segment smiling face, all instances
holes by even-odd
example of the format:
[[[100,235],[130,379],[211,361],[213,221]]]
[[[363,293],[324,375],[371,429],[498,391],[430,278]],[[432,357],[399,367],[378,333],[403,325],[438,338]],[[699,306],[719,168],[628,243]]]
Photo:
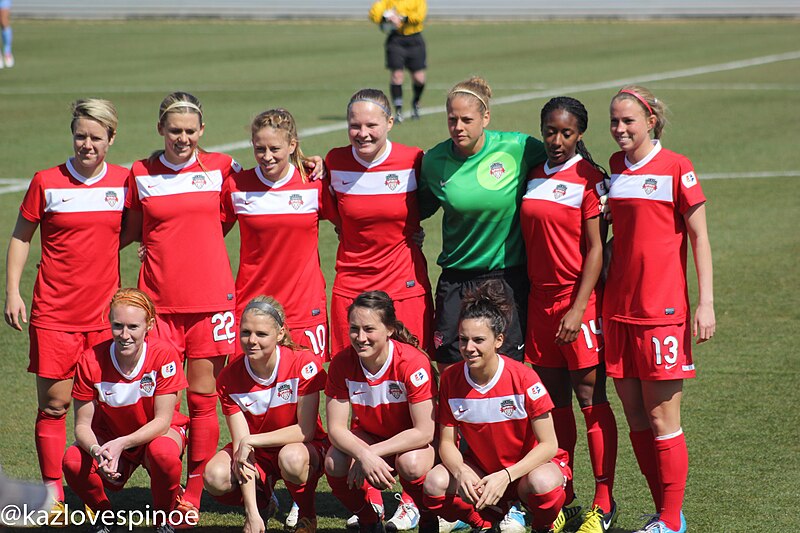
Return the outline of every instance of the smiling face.
[[[386,148],[388,133],[393,125],[393,118],[389,116],[376,104],[366,101],[357,101],[350,105],[348,113],[348,133],[350,142],[359,157],[368,162],[372,162],[381,156]]]
[[[85,177],[93,177],[103,163],[109,147],[114,141],[114,136],[109,137],[108,131],[105,126],[94,120],[86,118],[78,118],[73,122],[72,130],[74,157],[72,161],[77,170]]]
[[[652,144],[650,138],[650,132],[655,126],[657,119],[655,115],[648,115],[642,106],[637,102],[629,98],[620,97],[613,100],[610,107],[610,133],[619,146],[626,154],[628,160],[635,163],[644,158],[652,149]]]
[[[274,182],[278,181],[284,176],[297,146],[297,141],[293,139],[289,141],[287,132],[270,127],[264,127],[254,134],[252,140],[255,159],[264,177]]]
[[[350,327],[349,332],[351,344],[354,349],[366,366],[381,366],[388,356],[389,344],[389,338],[394,333],[393,329],[386,326],[383,322],[379,313],[371,309],[362,307],[354,307],[350,313],[349,318]]]
[[[550,166],[561,165],[576,155],[577,144],[583,138],[579,130],[578,120],[575,116],[564,109],[555,109],[547,115],[543,124],[541,134]]]
[[[182,113],[169,111],[158,125],[158,133],[164,137],[165,147],[165,157],[171,164],[178,165],[188,162],[194,154],[204,130],[200,115],[193,112]]]
[[[116,354],[124,358],[133,358],[138,357],[147,334],[152,328],[155,320],[148,321],[145,310],[139,307],[123,304],[118,304],[111,307],[109,318]]]
[[[285,335],[285,328],[278,325],[274,317],[250,311],[242,315],[239,334],[240,344],[245,355],[253,362],[260,361],[267,362],[274,354],[277,346],[283,339]]]
[[[502,346],[504,337],[502,333],[498,335],[494,334],[487,319],[483,318],[470,318],[461,320],[459,324],[459,350],[473,377],[482,376],[488,374],[493,374],[498,362],[497,350]]]
[[[447,103],[447,119],[449,133],[457,151],[465,157],[476,154],[483,147],[484,137],[484,129],[489,125],[490,115],[489,110],[483,111],[483,107],[477,99],[469,95],[457,95],[449,99]]]

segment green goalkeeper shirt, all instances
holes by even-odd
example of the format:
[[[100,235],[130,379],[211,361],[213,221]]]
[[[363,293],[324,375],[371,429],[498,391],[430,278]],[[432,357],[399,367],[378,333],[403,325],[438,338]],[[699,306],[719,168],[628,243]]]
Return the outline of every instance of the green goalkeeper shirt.
[[[418,199],[421,218],[429,218],[441,206],[443,210],[442,230],[443,248],[437,262],[441,267],[462,270],[494,270],[524,265],[526,258],[519,220],[519,211],[529,169],[543,162],[546,158],[543,145],[539,140],[522,133],[485,130],[485,140],[482,149],[476,154],[466,158],[455,152],[452,140],[448,139],[427,151],[423,159],[421,175],[418,185]]]

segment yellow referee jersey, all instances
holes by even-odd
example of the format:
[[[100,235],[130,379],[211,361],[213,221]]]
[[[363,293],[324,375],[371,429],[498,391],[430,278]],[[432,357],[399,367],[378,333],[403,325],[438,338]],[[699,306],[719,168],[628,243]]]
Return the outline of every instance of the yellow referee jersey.
[[[421,32],[423,28],[423,23],[427,13],[427,5],[425,0],[377,0],[371,7],[369,13],[369,17],[374,23],[379,24],[382,20],[383,14],[386,10],[393,9],[400,15],[398,16],[405,18],[405,22],[399,27],[398,32],[403,35],[409,35]]]

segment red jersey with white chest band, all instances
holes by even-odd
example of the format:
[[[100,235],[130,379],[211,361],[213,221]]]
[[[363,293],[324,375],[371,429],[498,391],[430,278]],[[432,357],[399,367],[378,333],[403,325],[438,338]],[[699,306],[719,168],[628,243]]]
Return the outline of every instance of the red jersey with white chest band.
[[[331,150],[326,157],[341,224],[340,244],[337,252],[336,267],[337,273],[333,289],[333,293],[352,298],[365,291],[379,289],[385,291],[395,300],[422,295],[430,291],[425,258],[420,248],[412,242],[412,236],[421,229],[416,197],[417,183],[423,153],[420,149],[387,141],[386,152],[372,163],[361,160],[350,145]]]
[[[251,434],[272,432],[298,423],[297,414],[297,402],[300,397],[320,392],[325,388],[326,374],[317,356],[306,350],[295,351],[285,346],[276,346],[277,363],[271,377],[264,379],[255,374],[251,368],[247,356],[240,357],[224,368],[217,379],[217,389],[224,415],[229,416],[240,411],[244,414]],[[323,440],[326,436],[318,414],[314,440]]]
[[[139,288],[150,294],[160,313],[197,313],[230,310],[234,303],[234,282],[223,238],[220,217],[220,195],[223,182],[242,168],[226,154],[200,152],[198,156],[179,166],[170,164],[163,155],[134,163],[130,172],[128,194],[125,204],[127,208],[143,212],[142,244],[146,247],[146,255],[139,274]]]
[[[413,426],[408,405],[435,398],[437,390],[436,384],[432,377],[431,362],[424,353],[410,345],[389,339],[389,356],[378,373],[372,374],[362,366],[359,356],[351,347],[335,355],[330,364],[325,392],[328,397],[350,401],[352,412],[351,428],[358,428],[383,439],[389,438]]]
[[[532,287],[542,290],[557,290],[571,287],[577,283],[582,273],[585,248],[583,225],[584,220],[600,216],[598,186],[603,183],[603,174],[581,156],[577,155],[563,164],[552,168],[546,163],[535,168],[528,175],[527,189],[522,201],[520,216],[523,236],[528,252],[528,274]]]
[[[144,342],[142,354],[136,367],[128,374],[123,373],[117,361],[115,344],[111,340],[97,345],[83,353],[77,365],[72,394],[77,401],[95,401],[95,411],[92,426],[94,431],[114,438],[131,434],[154,419],[155,396],[176,393],[188,387],[178,352],[170,345],[156,340]],[[188,422],[188,417],[178,411],[181,402],[177,402],[171,425],[182,426]]]
[[[290,163],[286,175],[275,183],[264,176],[259,167],[241,172],[225,182],[222,192],[223,222],[239,222],[240,244],[239,269],[236,278],[237,318],[251,298],[260,295],[272,295],[282,304],[286,312],[286,321],[294,329],[318,323],[326,317],[325,281],[321,270],[318,249],[318,224],[320,218],[330,218],[335,209],[332,196],[323,186],[323,181],[304,182],[299,171]]]
[[[91,179],[79,175],[69,160],[62,165],[38,172],[34,175],[20,208],[21,215],[27,220],[40,225],[42,254],[34,289],[31,311],[31,324],[41,328],[72,332],[95,331],[108,328],[107,305],[120,284],[119,263],[119,238],[128,170],[122,167],[105,163],[100,173]]]
[[[641,161],[635,164],[628,163],[624,152],[617,152],[610,158],[611,186],[608,195],[615,237],[611,262],[604,297],[603,318],[637,324],[683,324],[689,316],[689,306],[686,277],[687,271],[687,229],[683,216],[690,208],[704,202],[705,198],[691,162],[684,156],[662,148],[658,141],[654,141],[653,150]]]
[[[504,356],[500,356],[499,365],[494,377],[485,386],[478,385],[472,379],[464,362],[451,365],[441,374],[438,414],[438,423],[447,426],[456,427],[469,447],[463,456],[488,474],[518,463],[537,443],[530,421],[553,410],[553,403],[539,377],[532,368]],[[568,458],[567,453],[559,449],[554,458],[566,464]]]

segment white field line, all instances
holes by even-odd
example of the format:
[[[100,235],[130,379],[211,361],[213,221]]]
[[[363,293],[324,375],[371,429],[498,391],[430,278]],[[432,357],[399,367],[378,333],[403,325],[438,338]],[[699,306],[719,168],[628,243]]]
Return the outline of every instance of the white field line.
[[[694,76],[764,65],[773,63],[800,59],[800,50],[778,54],[774,54],[747,59],[676,70],[662,72],[587,84],[571,85],[517,94],[493,100],[492,105],[496,106],[567,94],[572,94],[619,87],[632,83],[642,83]],[[299,130],[298,135],[303,139],[317,135],[346,130],[347,124],[343,122]],[[26,190],[29,180],[0,179],[0,194]],[[205,149],[215,152],[226,152],[248,148],[251,140],[244,140],[209,147]],[[759,173],[736,173],[712,175],[718,178],[733,177],[767,177],[796,175],[791,172]],[[431,115],[445,112],[445,106],[433,106],[420,109],[420,115]],[[129,167],[132,163],[124,165]]]

